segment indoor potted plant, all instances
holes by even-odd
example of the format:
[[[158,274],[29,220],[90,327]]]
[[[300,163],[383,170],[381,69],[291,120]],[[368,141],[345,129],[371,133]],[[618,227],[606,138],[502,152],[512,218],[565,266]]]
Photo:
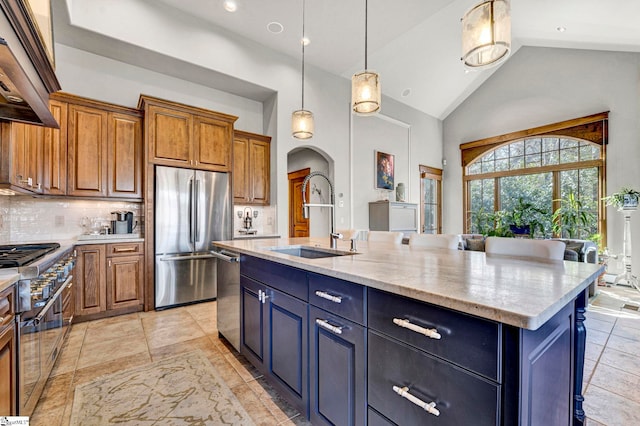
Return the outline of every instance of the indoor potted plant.
[[[595,220],[594,214],[586,210],[583,205],[582,201],[571,191],[566,199],[556,200],[561,203],[559,208],[555,210],[552,217],[553,223],[553,233],[561,238],[566,236],[571,239],[579,237],[581,229],[586,228]]]
[[[517,202],[513,209],[507,213],[507,219],[509,222],[510,231],[515,235],[526,235],[533,237],[534,233],[538,230],[544,233],[544,227],[540,218],[547,213],[547,212],[531,203],[530,201],[526,201],[521,197],[519,197]]]
[[[603,198],[607,206],[613,206],[620,210],[633,210],[637,209],[640,196],[640,192],[630,188],[622,187],[620,190],[614,193],[609,196]]]

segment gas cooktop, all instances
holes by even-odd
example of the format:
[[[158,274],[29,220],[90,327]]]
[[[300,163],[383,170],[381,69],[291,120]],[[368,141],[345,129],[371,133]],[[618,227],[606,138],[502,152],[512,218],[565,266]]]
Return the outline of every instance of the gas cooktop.
[[[0,245],[0,268],[10,268],[24,266],[29,264],[34,261],[59,248],[61,244],[55,243],[32,243],[28,244]]]

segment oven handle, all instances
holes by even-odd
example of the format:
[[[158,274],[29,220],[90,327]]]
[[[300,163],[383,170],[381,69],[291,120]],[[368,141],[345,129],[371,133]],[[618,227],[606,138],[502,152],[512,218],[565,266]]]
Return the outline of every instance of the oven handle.
[[[38,315],[33,319],[33,325],[35,326],[39,324],[39,323],[47,312],[56,301],[67,286],[73,279],[73,275],[69,275],[65,281],[56,292],[49,300]]]

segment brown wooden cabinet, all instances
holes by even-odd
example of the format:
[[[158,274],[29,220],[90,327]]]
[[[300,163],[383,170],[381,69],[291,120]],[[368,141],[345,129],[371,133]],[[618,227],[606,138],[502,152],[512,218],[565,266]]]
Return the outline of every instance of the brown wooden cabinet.
[[[77,262],[76,269],[77,275],[76,312],[79,321],[99,318],[142,310],[144,301],[144,269],[143,242],[138,242],[128,243],[96,244],[77,246]]]
[[[237,130],[234,133],[234,139],[233,160],[234,164],[233,171],[233,186],[234,202],[240,204],[269,205],[270,199],[270,145],[271,137]]]
[[[67,117],[67,103],[55,100],[50,100],[49,108],[53,116],[59,124],[59,129],[49,128],[44,129],[43,151],[43,193],[51,195],[66,195],[67,187]]]
[[[224,172],[231,171],[231,156],[233,133],[233,124],[238,117],[141,95],[139,106],[145,110],[145,134],[148,162],[155,164]]]
[[[111,310],[124,308],[139,307],[141,308],[144,301],[143,293],[144,279],[144,256],[142,255],[143,247],[143,243],[118,243],[118,244],[107,244],[107,309]]]
[[[110,112],[108,115],[107,172],[108,179],[107,192],[108,197],[142,199],[142,121],[140,116],[122,113]]]
[[[17,415],[17,365],[15,312],[14,304],[15,298],[15,288],[13,285],[8,288],[0,292],[0,415]]]
[[[76,282],[76,312],[79,317],[96,314],[106,311],[106,249],[105,244],[77,245]]]
[[[12,185],[34,193],[42,193],[43,189],[43,153],[41,141],[45,130],[41,127],[19,123],[14,123],[11,125],[10,148],[12,155],[12,161],[10,165],[10,173],[9,178]]]

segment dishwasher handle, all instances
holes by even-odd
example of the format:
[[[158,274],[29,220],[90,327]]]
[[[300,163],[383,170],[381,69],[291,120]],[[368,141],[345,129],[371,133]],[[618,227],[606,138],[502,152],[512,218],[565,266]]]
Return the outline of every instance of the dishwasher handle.
[[[219,252],[212,251],[211,254],[215,257],[217,258],[225,261],[231,263],[240,261],[240,257],[237,254],[225,251]]]

